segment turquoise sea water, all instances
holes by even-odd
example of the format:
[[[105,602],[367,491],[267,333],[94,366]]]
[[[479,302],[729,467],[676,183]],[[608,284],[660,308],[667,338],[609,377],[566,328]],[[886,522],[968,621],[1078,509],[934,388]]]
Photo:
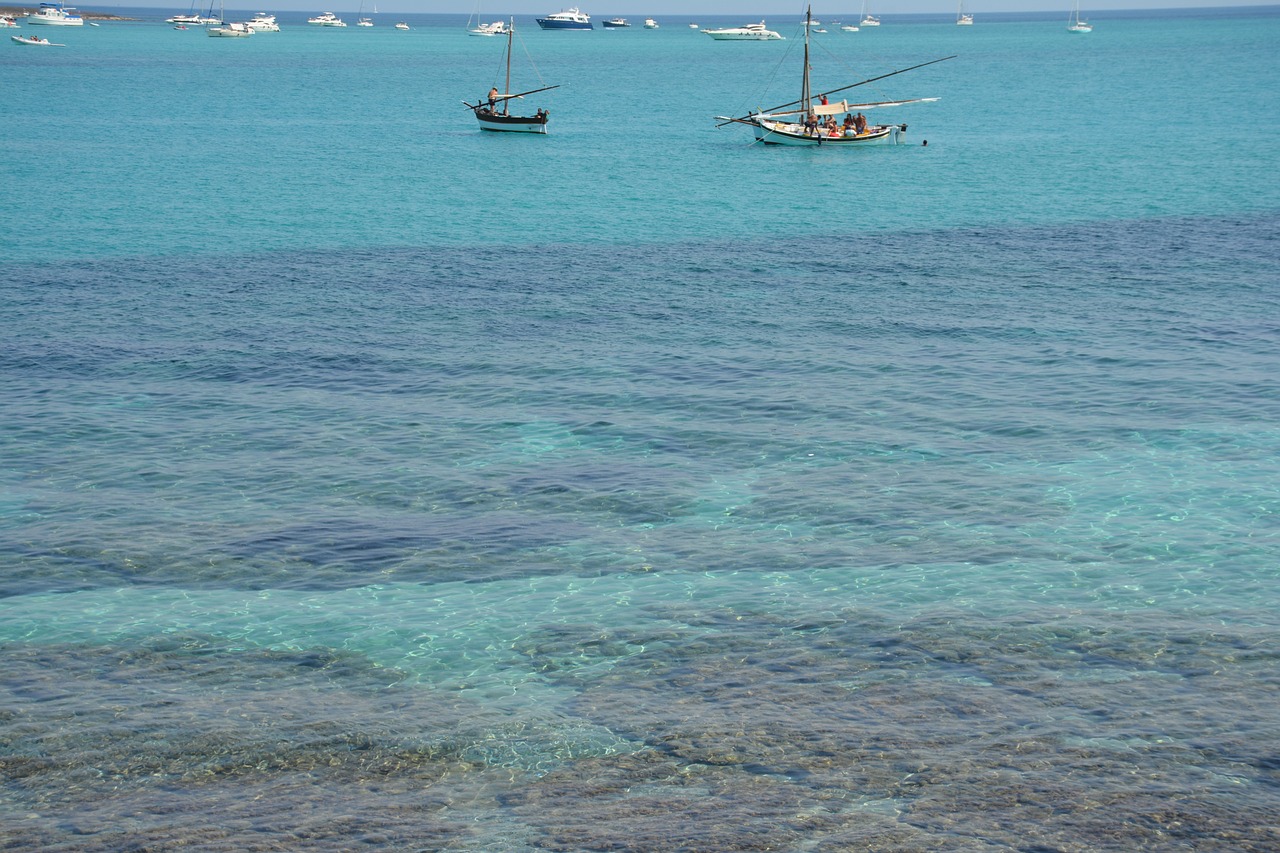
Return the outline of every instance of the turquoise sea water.
[[[283,32],[230,41],[170,29],[155,11],[54,37],[67,48],[0,47],[0,223],[0,847],[50,850],[1056,850],[1270,850],[1279,846],[1280,346],[1277,11],[1264,9],[1096,16],[1092,35],[1067,35],[1064,16],[904,18],[871,32],[817,36],[814,85],[827,89],[949,54],[958,58],[855,91],[869,99],[941,96],[885,117],[910,124],[909,145],[854,151],[764,148],[712,117],[788,101],[798,83],[798,14],[768,18],[787,42],[718,44],[671,18],[658,30],[547,34],[518,18],[524,44],[553,93],[548,137],[481,134],[463,105],[499,81],[502,40],[466,37],[461,16],[408,16],[413,30],[318,30],[282,14]]]

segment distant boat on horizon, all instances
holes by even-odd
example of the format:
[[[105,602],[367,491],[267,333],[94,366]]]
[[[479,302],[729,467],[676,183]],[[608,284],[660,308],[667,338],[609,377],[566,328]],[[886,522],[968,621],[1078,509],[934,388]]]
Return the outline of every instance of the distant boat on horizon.
[[[1072,33],[1088,33],[1092,31],[1092,25],[1080,18],[1079,5],[1079,0],[1075,0],[1069,20],[1067,30]]]
[[[783,39],[780,33],[767,29],[763,20],[761,22],[734,27],[714,29],[707,29],[700,31],[716,40],[779,40]]]

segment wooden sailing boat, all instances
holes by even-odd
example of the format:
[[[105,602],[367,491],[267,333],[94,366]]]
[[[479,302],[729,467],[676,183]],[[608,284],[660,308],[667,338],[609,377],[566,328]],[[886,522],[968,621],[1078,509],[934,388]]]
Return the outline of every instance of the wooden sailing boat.
[[[845,100],[828,104],[828,96],[912,70],[955,58],[950,56],[895,71],[853,84],[815,94],[811,91],[809,39],[811,12],[807,9],[806,16],[803,72],[800,99],[742,117],[717,116],[722,125],[733,123],[746,125],[752,128],[757,140],[764,143],[797,146],[833,145],[839,147],[855,146],[878,142],[900,142],[907,129],[907,124],[881,125],[868,125],[860,110],[934,101],[938,98],[919,98],[891,101],[852,103]],[[837,116],[844,115],[852,119],[854,112],[859,116],[851,123],[837,123]]]
[[[515,33],[514,18],[512,18],[507,29],[508,43],[506,49],[506,74],[503,92],[493,91],[488,98],[482,99],[474,105],[464,101],[465,106],[473,110],[482,130],[508,132],[545,133],[549,113],[541,108],[532,116],[518,116],[510,114],[509,107],[511,101],[532,94],[558,88],[558,84],[511,94],[511,68],[513,41]]]

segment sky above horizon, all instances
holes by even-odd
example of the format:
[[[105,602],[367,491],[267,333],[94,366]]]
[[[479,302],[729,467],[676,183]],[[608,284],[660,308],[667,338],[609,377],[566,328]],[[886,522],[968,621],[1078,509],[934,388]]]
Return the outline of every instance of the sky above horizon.
[[[597,20],[614,15],[649,16],[673,15],[687,18],[698,15],[728,15],[746,18],[802,16],[806,3],[801,0],[697,0],[688,3],[678,0],[479,0],[479,8],[484,16],[492,17],[507,14],[542,15],[576,5]],[[1273,0],[1136,0],[1081,0],[1081,8],[1091,14],[1111,10],[1218,8],[1280,5]],[[366,11],[376,5],[381,15],[399,12],[415,14],[449,13],[470,14],[477,9],[474,0],[384,0],[363,0]],[[1070,10],[1071,0],[964,0],[965,10],[979,17],[982,13],[1049,12]],[[360,0],[268,0],[259,4],[249,0],[231,0],[228,6],[278,11],[319,11],[352,12],[361,6]],[[898,14],[950,13],[956,10],[956,0],[868,0],[868,9],[883,18]],[[133,2],[76,3],[78,8],[90,10],[121,7],[168,8],[184,11],[191,6],[190,0],[137,0]],[[812,4],[815,16],[853,18],[863,7],[862,0],[821,0]],[[13,0],[0,0],[0,5],[10,4]]]

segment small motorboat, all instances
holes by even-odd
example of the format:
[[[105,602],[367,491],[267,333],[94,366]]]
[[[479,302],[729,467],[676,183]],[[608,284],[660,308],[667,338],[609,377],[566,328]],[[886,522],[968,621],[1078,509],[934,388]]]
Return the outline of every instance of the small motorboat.
[[[625,18],[615,18],[603,22],[602,26],[607,29],[620,28],[627,28],[631,26]]]
[[[16,43],[25,45],[40,46],[67,46],[63,44],[51,43],[48,39],[35,36],[21,36],[15,35],[10,38]]]
[[[644,23],[644,27],[648,29],[655,29],[659,28],[659,24],[656,20],[651,18],[647,18]]]
[[[397,22],[394,26],[395,29],[400,30],[404,30],[406,31],[410,29],[410,26],[405,22]]]

